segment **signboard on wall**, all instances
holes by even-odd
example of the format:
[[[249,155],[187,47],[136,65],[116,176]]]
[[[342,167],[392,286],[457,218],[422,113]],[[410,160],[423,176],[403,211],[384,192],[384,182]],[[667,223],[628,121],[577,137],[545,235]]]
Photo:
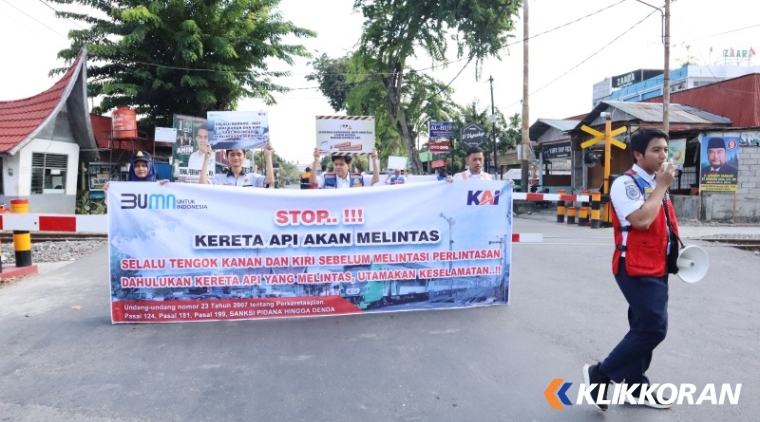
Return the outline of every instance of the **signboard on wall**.
[[[739,156],[739,146],[741,140],[739,136],[724,136],[720,133],[708,133],[700,135],[701,150],[700,171],[700,191],[713,191],[734,192],[737,190],[738,178]]]

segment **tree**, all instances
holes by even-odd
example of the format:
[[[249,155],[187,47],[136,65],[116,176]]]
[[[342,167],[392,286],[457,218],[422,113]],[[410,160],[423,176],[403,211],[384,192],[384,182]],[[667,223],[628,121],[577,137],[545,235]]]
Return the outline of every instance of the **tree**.
[[[58,57],[73,60],[82,47],[87,47],[89,56],[88,77],[88,94],[92,97],[102,96],[102,102],[93,112],[102,113],[121,105],[132,106],[143,118],[141,123],[151,126],[171,126],[173,114],[204,116],[208,110],[233,110],[241,98],[263,98],[269,105],[275,102],[272,92],[286,92],[287,88],[274,82],[274,78],[287,76],[288,72],[269,70],[268,62],[274,58],[292,65],[294,56],[309,57],[304,46],[283,43],[283,38],[292,35],[299,38],[312,37],[314,33],[284,20],[276,8],[280,0],[168,0],[151,2],[143,0],[47,0],[61,4],[76,3],[92,7],[101,13],[91,15],[65,12],[56,13],[59,17],[83,22],[90,25],[89,29],[70,31],[71,47],[59,52]],[[67,69],[52,69],[51,74],[61,73]]]
[[[500,51],[505,48],[510,37],[508,33],[514,29],[513,17],[521,4],[521,0],[424,0],[401,2],[394,0],[355,0],[354,8],[362,11],[365,20],[358,53],[371,60],[384,89],[384,100],[388,115],[396,125],[406,147],[410,159],[412,172],[421,173],[421,163],[416,150],[413,129],[415,122],[410,119],[403,99],[407,77],[407,60],[421,50],[428,54],[434,64],[445,64],[449,39],[453,39],[456,44],[458,58],[465,58],[468,62],[475,60],[477,70],[483,59],[489,56],[499,57]],[[476,77],[480,75],[476,69]]]
[[[490,123],[488,118],[491,114],[490,107],[481,107],[476,100],[464,107],[459,107],[459,113],[454,120],[459,129],[471,123],[475,123],[484,128],[486,138],[481,147],[485,152],[486,157],[493,157],[493,152],[494,126]],[[503,156],[509,150],[514,148],[521,141],[521,117],[519,113],[506,117],[500,110],[496,109],[497,121],[495,127],[495,137],[497,141],[497,149],[499,156]],[[461,142],[456,142],[453,146],[448,158],[449,164],[447,169],[451,172],[456,172],[463,168],[467,147]]]

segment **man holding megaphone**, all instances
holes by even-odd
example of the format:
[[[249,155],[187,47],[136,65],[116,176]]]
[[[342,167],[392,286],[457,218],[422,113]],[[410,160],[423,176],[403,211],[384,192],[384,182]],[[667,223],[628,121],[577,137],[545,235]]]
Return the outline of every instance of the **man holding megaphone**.
[[[651,362],[653,349],[666,338],[668,319],[667,313],[668,297],[668,254],[671,248],[678,248],[678,226],[675,213],[667,191],[674,179],[675,167],[666,161],[668,156],[668,134],[658,129],[642,129],[631,135],[630,144],[634,165],[624,175],[616,179],[611,188],[610,195],[613,208],[612,219],[616,249],[613,256],[612,268],[618,285],[629,305],[628,311],[629,331],[603,362],[593,365],[586,364],[583,369],[584,383],[610,386],[610,382],[632,384],[650,384],[646,372]],[[655,397],[642,403],[657,408],[671,407]],[[596,388],[591,397],[604,399],[609,388],[605,388],[605,392],[600,396]],[[601,410],[606,410],[608,405],[601,403],[594,403]],[[639,398],[639,391],[634,391],[633,397]]]

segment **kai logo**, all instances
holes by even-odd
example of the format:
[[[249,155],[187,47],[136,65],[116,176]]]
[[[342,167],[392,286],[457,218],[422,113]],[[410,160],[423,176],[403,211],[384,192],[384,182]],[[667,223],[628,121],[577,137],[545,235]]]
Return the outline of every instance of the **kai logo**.
[[[498,191],[493,191],[485,190],[483,191],[468,191],[467,197],[467,201],[466,205],[498,205],[500,192]]]
[[[134,194],[126,193],[121,195],[121,209],[133,209],[137,208],[142,209],[177,209],[177,200],[174,194],[165,195],[163,194]]]

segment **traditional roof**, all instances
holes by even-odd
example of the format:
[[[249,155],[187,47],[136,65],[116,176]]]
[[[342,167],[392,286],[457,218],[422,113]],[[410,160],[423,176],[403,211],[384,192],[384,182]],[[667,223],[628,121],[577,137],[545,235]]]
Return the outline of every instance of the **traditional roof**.
[[[10,101],[0,101],[0,153],[14,154],[38,136],[40,132],[53,122],[63,107],[67,105],[72,132],[86,159],[94,161],[96,157],[96,146],[90,121],[87,104],[86,81],[86,50],[83,49],[65,74],[52,87],[41,93],[32,97]]]

